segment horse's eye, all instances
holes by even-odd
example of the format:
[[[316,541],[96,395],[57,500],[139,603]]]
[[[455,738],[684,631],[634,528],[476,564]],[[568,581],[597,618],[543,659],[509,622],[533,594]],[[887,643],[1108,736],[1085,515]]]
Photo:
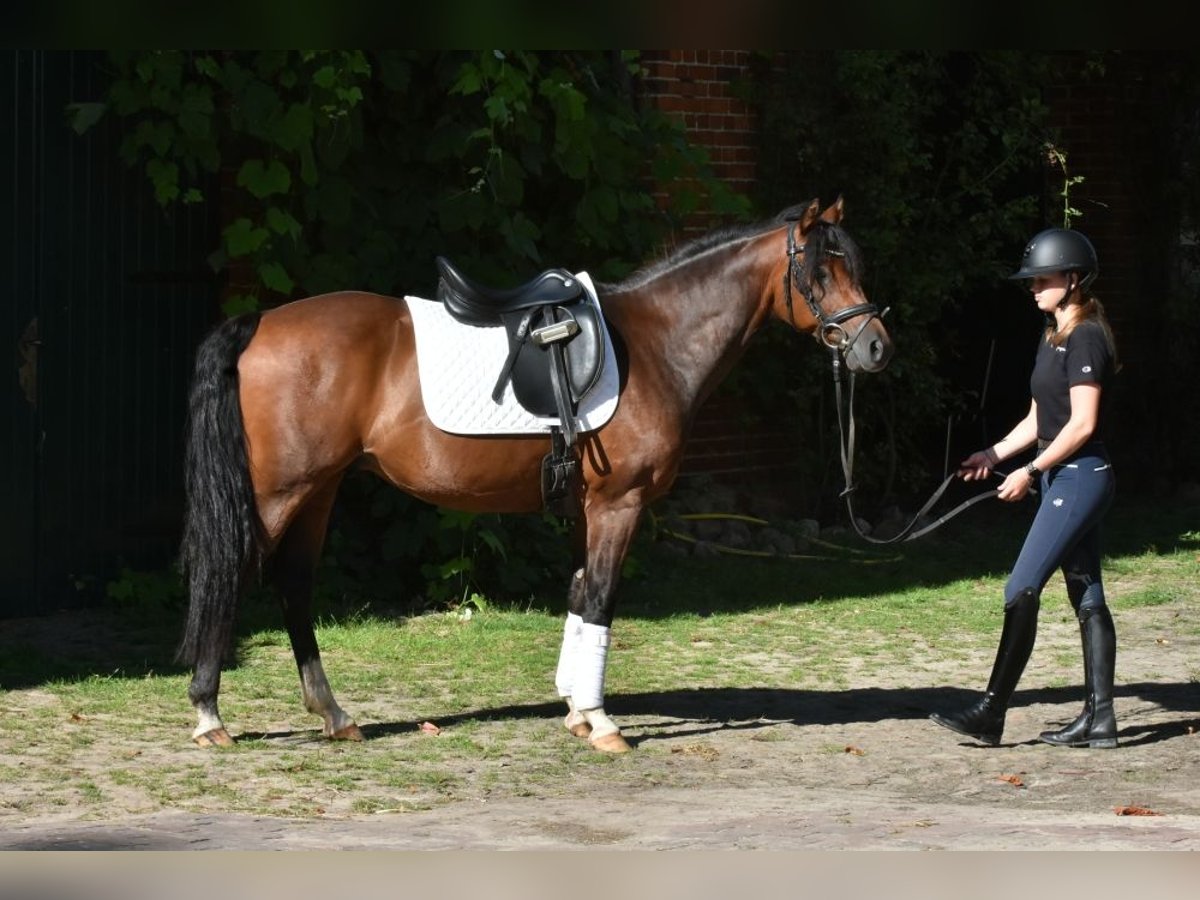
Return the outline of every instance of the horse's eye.
[[[815,273],[815,280],[819,286],[824,287],[828,284],[831,276],[827,268],[825,267],[819,267]]]

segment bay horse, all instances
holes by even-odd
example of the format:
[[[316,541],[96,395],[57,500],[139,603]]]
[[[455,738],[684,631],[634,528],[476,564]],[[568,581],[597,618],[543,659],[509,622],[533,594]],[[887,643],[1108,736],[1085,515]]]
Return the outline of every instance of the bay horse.
[[[338,292],[297,300],[265,312],[243,314],[216,327],[198,348],[191,391],[185,466],[187,500],[181,554],[190,600],[178,659],[194,668],[188,694],[199,720],[191,738],[202,747],[234,743],[217,710],[222,663],[232,641],[237,600],[268,558],[298,670],[304,707],[324,720],[323,734],[331,739],[362,740],[362,731],[335,700],[321,662],[310,609],[315,570],[338,487],[350,466],[362,465],[399,489],[436,506],[480,513],[536,513],[542,509],[540,465],[550,446],[550,435],[470,437],[444,432],[432,425],[422,402],[411,315],[403,299],[362,292]],[[564,727],[604,753],[631,749],[605,710],[603,690],[618,576],[643,510],[672,487],[693,417],[766,321],[778,319],[835,352],[853,372],[875,372],[885,368],[893,349],[878,308],[863,297],[860,253],[842,226],[842,198],[822,211],[818,200],[787,209],[768,222],[713,232],[616,284],[596,285],[603,317],[624,346],[627,365],[616,411],[606,424],[579,436],[579,510],[575,523],[566,621],[554,685],[567,707]]]

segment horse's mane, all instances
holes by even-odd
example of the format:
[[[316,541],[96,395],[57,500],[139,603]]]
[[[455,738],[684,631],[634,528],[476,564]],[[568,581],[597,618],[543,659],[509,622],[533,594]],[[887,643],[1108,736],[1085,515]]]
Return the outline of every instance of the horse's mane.
[[[811,203],[801,203],[784,209],[773,217],[753,223],[727,226],[710,232],[676,248],[665,257],[640,268],[623,280],[615,283],[598,283],[597,288],[604,293],[617,293],[638,288],[690,261],[714,249],[733,243],[741,242],[778,228],[791,219],[799,219]],[[804,275],[811,276],[811,261],[819,259],[828,251],[837,250],[845,255],[846,263],[852,277],[857,279],[860,268],[858,251],[853,241],[840,226],[819,221],[810,232],[808,240],[813,250],[804,261]]]

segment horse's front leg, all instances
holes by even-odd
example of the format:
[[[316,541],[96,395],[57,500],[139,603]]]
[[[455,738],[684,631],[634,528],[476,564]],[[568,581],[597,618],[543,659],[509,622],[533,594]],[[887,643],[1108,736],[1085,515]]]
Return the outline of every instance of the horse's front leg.
[[[556,680],[561,695],[569,688],[567,727],[576,735],[587,735],[592,747],[603,752],[619,753],[631,750],[616,724],[604,711],[604,688],[612,622],[615,610],[615,592],[622,565],[637,527],[642,509],[640,502],[627,498],[621,505],[591,504],[585,514],[586,563],[584,569],[575,571],[568,599],[569,611],[559,669]]]
[[[586,530],[585,519],[581,517],[577,522],[574,532],[571,582],[568,589],[568,608],[555,678],[555,683],[560,697],[567,703],[568,711],[563,724],[571,734],[577,737],[588,738],[593,730],[583,715],[575,706],[572,694],[575,675],[576,657],[580,644],[583,620],[580,614],[584,607],[584,592],[586,565]]]
[[[311,601],[315,571],[333,502],[340,479],[336,479],[310,501],[296,517],[282,538],[273,559],[272,576],[280,596],[286,626],[300,677],[302,698],[306,710],[323,718],[323,735],[331,739],[361,741],[364,737],[355,722],[337,703],[323,668],[312,622]]]

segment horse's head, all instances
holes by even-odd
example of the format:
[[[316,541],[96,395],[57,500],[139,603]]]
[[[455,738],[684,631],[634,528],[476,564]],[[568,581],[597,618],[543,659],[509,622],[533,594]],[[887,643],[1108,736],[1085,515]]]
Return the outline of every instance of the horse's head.
[[[821,213],[818,201],[812,201],[800,215],[786,219],[786,264],[774,305],[775,314],[801,331],[812,334],[822,344],[841,353],[851,371],[875,372],[885,368],[893,352],[893,344],[882,322],[883,313],[865,298],[861,285],[861,264],[857,247],[839,224],[843,215],[843,202],[840,197]]]

